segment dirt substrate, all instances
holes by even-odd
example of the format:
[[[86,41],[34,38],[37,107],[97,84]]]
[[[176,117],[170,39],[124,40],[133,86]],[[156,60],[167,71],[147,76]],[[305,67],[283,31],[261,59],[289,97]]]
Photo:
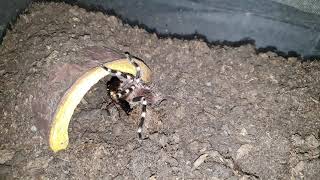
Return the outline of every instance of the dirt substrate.
[[[1,108],[0,133],[0,179],[4,177],[42,179],[162,179],[171,177],[216,179],[285,179],[296,178],[317,179],[320,173],[319,144],[320,114],[320,61],[302,62],[293,58],[286,59],[271,53],[256,54],[253,46],[249,45],[239,47],[215,46],[210,47],[200,40],[159,39],[155,34],[149,34],[145,30],[125,25],[117,18],[60,3],[32,4],[7,34],[0,48],[0,80],[1,84],[0,95]],[[70,125],[70,144],[67,150],[54,153],[49,150],[47,142],[40,134],[30,109],[30,92],[37,91],[33,86],[38,68],[47,63],[79,58],[80,49],[89,46],[105,46],[127,51],[143,59],[151,68],[154,74],[153,87],[167,100],[155,107],[149,107],[144,132],[145,140],[139,140],[136,133],[140,108],[135,108],[133,112],[128,116],[113,105],[106,107],[110,100],[106,94],[104,82],[99,83],[92,88],[75,112]]]

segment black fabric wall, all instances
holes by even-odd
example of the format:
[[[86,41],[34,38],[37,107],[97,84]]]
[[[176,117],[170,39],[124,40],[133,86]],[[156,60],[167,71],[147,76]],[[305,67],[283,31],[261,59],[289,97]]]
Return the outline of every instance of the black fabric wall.
[[[128,23],[134,25],[138,24],[150,31],[154,31],[163,36],[173,35],[177,37],[192,38],[194,34],[205,39],[209,42],[237,45],[249,42],[254,42],[259,50],[271,49],[283,55],[297,53],[307,58],[320,56],[320,16],[316,13],[309,13],[303,8],[299,9],[294,4],[290,6],[287,1],[261,0],[181,0],[177,1],[167,0],[104,0],[66,0],[65,2],[78,5],[87,8],[104,11],[119,16]],[[5,29],[6,23],[12,20],[19,10],[26,7],[30,0],[2,0],[0,3],[0,31]],[[313,7],[318,4],[313,4]]]

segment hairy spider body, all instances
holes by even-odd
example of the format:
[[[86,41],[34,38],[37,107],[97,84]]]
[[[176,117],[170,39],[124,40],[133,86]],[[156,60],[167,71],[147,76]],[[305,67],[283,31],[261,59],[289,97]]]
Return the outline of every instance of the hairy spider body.
[[[110,73],[111,73],[112,77],[107,83],[107,89],[110,96],[113,101],[120,105],[120,106],[127,114],[131,111],[133,106],[135,106],[140,103],[142,107],[141,111],[141,115],[139,125],[137,130],[140,140],[142,137],[142,131],[146,115],[146,111],[147,105],[152,105],[157,104],[161,100],[158,95],[154,93],[150,87],[141,79],[141,74],[142,74],[140,66],[135,62],[135,57],[131,56],[127,51],[125,54],[127,58],[135,67],[136,71],[136,75],[134,76],[130,74],[121,72],[122,71],[116,71],[103,66],[103,68]]]

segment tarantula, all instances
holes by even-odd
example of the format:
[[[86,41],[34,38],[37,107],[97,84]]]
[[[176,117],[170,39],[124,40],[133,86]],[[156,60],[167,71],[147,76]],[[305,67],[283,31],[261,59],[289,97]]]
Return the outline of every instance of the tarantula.
[[[132,107],[140,103],[142,106],[140,121],[139,123],[137,132],[140,139],[142,139],[142,132],[145,119],[146,115],[146,111],[147,105],[153,105],[161,103],[161,98],[157,94],[153,92],[151,87],[146,84],[141,78],[141,69],[139,65],[135,61],[135,59],[140,59],[134,56],[127,52],[125,52],[126,57],[135,67],[136,71],[136,75],[134,76],[130,74],[119,71],[114,70],[104,66],[102,67],[112,75],[111,79],[107,83],[107,90],[112,100],[118,104],[128,115],[132,109]]]

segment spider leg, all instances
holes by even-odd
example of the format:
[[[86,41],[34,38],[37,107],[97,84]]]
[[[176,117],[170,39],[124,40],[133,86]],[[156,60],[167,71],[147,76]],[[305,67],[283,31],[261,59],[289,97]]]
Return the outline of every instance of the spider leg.
[[[129,114],[132,110],[131,106],[130,105],[128,101],[127,103],[127,101],[123,99],[119,99],[118,101],[120,101],[118,103],[120,106],[128,116]]]
[[[126,96],[133,91],[136,87],[137,86],[133,84],[128,88],[127,88],[124,90],[117,91],[119,92],[116,94],[116,95],[118,99],[122,98]]]
[[[135,66],[136,72],[136,76],[134,77],[134,81],[138,83],[140,82],[141,74],[141,69],[139,65],[135,62],[133,57],[129,52],[125,52],[126,58]]]
[[[142,96],[138,97],[133,98],[133,100],[131,101],[136,102],[141,101],[139,102],[143,105],[142,106],[140,121],[138,127],[138,128],[137,132],[140,139],[142,139],[142,132],[145,119],[146,115],[146,113],[147,101],[145,97]]]
[[[123,73],[123,72],[111,69],[102,65],[101,67],[105,70],[111,74],[111,76],[114,76],[120,78],[118,79],[123,78],[124,78],[130,81],[132,81],[135,77],[132,75],[128,73]]]

